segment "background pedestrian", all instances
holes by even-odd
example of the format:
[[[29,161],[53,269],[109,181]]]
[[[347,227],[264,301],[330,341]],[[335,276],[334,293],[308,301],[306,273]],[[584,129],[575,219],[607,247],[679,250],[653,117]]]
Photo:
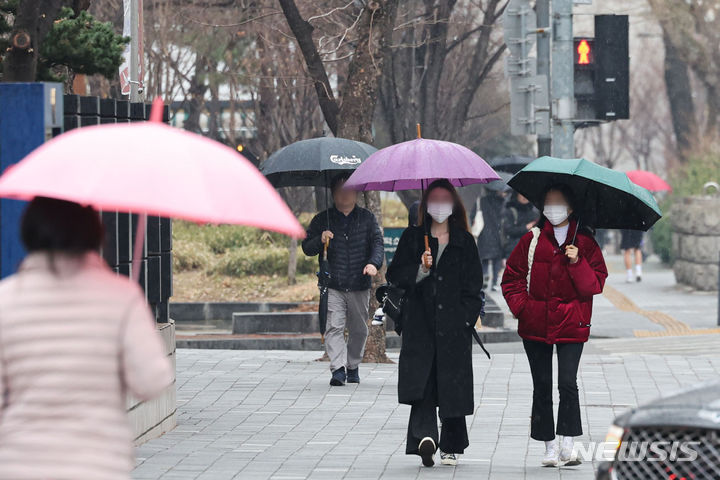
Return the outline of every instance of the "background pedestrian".
[[[640,282],[642,279],[642,262],[643,258],[642,251],[644,232],[637,230],[621,230],[621,246],[624,256],[624,262],[626,270],[626,282],[631,283],[635,281]],[[635,270],[633,273],[633,259],[634,261]]]
[[[349,175],[343,174],[332,180],[331,188],[334,204],[329,210],[319,213],[312,219],[302,246],[304,253],[309,256],[319,255],[328,241],[327,255],[330,271],[328,298],[328,319],[325,335],[325,347],[330,360],[331,377],[330,385],[341,386],[346,383],[359,383],[359,365],[362,360],[368,333],[367,327],[371,281],[383,264],[384,258],[383,238],[375,216],[368,210],[357,206],[357,192],[343,187]],[[349,331],[345,342],[345,328]]]

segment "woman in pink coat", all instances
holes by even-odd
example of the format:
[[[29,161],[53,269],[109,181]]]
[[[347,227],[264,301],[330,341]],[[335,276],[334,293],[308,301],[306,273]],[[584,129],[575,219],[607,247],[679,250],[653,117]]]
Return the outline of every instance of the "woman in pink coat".
[[[27,480],[68,480],[129,479],[133,466],[133,437],[126,413],[126,392],[144,400],[159,395],[173,380],[173,371],[140,288],[126,278],[115,275],[97,253],[102,243],[103,230],[97,212],[73,203],[37,197],[27,208],[22,224],[22,236],[28,255],[16,274],[0,282],[0,479]]]

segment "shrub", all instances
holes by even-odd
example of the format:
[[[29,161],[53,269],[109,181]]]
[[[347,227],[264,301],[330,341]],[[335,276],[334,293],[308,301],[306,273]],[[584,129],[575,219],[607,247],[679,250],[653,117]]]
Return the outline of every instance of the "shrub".
[[[672,241],[671,237],[672,229],[669,214],[662,218],[652,227],[651,234],[653,249],[659,256],[663,262],[669,264],[673,262],[672,249]]]
[[[651,232],[654,250],[661,258],[663,262],[672,263],[673,259],[672,255],[671,224],[670,208],[673,203],[684,197],[702,194],[702,186],[709,181],[720,181],[720,155],[709,154],[701,154],[690,157],[687,163],[675,171],[670,181],[674,191],[660,204],[664,217],[654,225]]]
[[[222,254],[232,249],[248,246],[286,246],[288,241],[284,235],[248,227],[229,225],[199,225],[189,222],[175,221],[173,235],[175,239],[204,243],[214,254]]]
[[[257,246],[247,246],[230,250],[219,258],[211,273],[239,277],[250,275],[286,275],[289,257],[289,250],[285,247],[274,247],[270,248]],[[314,273],[317,269],[316,257],[306,257],[299,248],[298,251],[297,274]]]
[[[204,243],[194,241],[190,241],[182,239],[175,239],[173,247],[173,267],[176,271],[207,270],[212,267],[213,261],[213,255]]]

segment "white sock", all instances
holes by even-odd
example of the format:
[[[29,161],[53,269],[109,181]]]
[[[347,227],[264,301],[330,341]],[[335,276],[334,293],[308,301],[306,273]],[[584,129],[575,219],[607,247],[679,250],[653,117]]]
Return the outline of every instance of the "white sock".
[[[574,442],[574,438],[570,436],[564,436],[562,442],[562,448],[565,449],[572,449]]]
[[[640,265],[636,265],[635,270],[636,268],[636,274],[637,276],[641,276],[642,274],[642,266]]]
[[[552,440],[550,441],[545,441],[545,446],[546,452],[548,452],[552,449],[556,449],[557,447],[557,440]]]
[[[633,271],[632,269],[628,269],[627,272],[627,276],[628,278],[632,278],[633,276]]]

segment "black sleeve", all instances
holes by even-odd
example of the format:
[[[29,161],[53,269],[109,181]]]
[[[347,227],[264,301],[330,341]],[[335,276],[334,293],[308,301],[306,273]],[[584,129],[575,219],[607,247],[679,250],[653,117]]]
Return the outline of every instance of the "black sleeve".
[[[421,256],[416,247],[416,236],[415,227],[409,227],[402,234],[392,260],[387,270],[386,277],[389,282],[401,288],[409,289],[415,286]]]
[[[319,255],[322,249],[321,235],[324,230],[321,218],[322,214],[317,214],[312,220],[306,232],[306,236],[302,243],[302,249],[306,256],[314,256]]]
[[[474,326],[478,316],[484,313],[483,273],[480,258],[472,236],[466,233],[465,257],[461,297],[462,306],[467,314],[469,326]]]
[[[384,260],[384,241],[383,236],[376,219],[375,215],[370,212],[369,215],[369,222],[371,223],[370,230],[370,256],[368,262],[373,265],[378,269],[382,267]]]

